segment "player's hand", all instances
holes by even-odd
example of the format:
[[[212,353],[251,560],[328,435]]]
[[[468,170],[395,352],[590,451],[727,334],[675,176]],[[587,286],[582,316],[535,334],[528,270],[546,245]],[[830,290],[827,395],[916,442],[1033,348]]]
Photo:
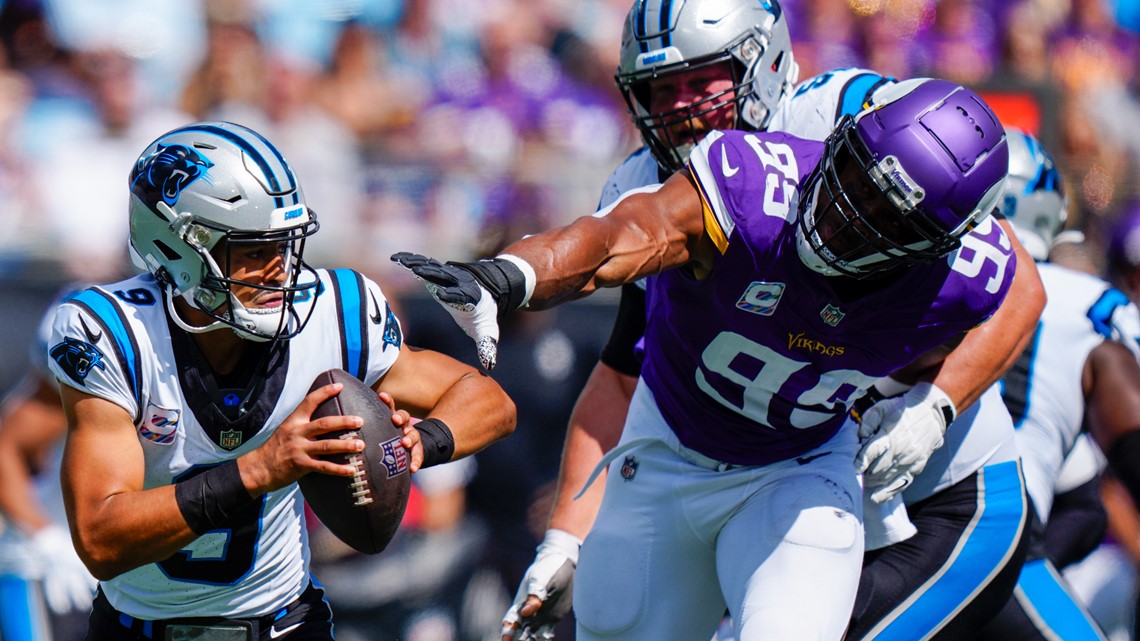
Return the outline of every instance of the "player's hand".
[[[70,535],[64,528],[58,525],[50,525],[35,533],[30,541],[36,555],[43,560],[42,584],[45,601],[52,612],[59,615],[64,615],[74,612],[86,612],[91,609],[95,593],[97,582],[84,565],[75,551]]]
[[[552,529],[547,531],[543,542],[538,546],[535,560],[528,569],[517,591],[514,602],[505,614],[502,624],[502,641],[552,640],[554,627],[571,610],[573,581],[581,540],[562,530]]]
[[[363,424],[363,418],[355,416],[327,416],[311,421],[312,414],[321,403],[339,393],[343,388],[342,384],[334,383],[310,392],[290,415],[279,425],[262,445],[239,459],[239,466],[244,459],[243,474],[250,473],[257,489],[266,492],[281,488],[312,472],[351,477],[357,471],[352,465],[340,464],[323,458],[327,455],[357,453],[364,451],[364,441],[358,438],[319,438],[326,433],[341,430],[358,430]]]
[[[421,419],[413,418],[406,410],[397,410],[393,397],[386,392],[380,392],[379,397],[392,412],[392,423],[403,431],[401,444],[409,453],[409,468],[411,473],[417,472],[421,467],[424,457],[421,434],[414,426]]]
[[[874,489],[870,498],[877,503],[883,503],[904,490],[925,467],[932,453],[942,445],[945,431],[956,415],[953,401],[937,386],[924,382],[916,385],[904,394],[879,401],[863,413],[859,428],[859,436],[864,443],[855,460],[856,470],[863,474],[865,487]]]
[[[391,256],[392,260],[412,272],[415,277],[423,281],[428,291],[448,312],[465,333],[475,341],[480,362],[488,371],[496,365],[499,334],[497,319],[500,307],[494,296],[476,277],[472,272],[454,263],[443,264],[433,259],[417,254],[401,252]]]

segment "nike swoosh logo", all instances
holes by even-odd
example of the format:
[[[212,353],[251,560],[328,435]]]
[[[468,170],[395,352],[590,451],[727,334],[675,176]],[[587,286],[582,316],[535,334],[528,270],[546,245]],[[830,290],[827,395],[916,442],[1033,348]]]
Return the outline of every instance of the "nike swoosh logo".
[[[382,323],[383,319],[380,312],[378,304],[373,293],[369,290],[369,294],[372,299],[373,304],[376,310],[375,314],[370,314],[369,317],[373,323],[378,325]]]
[[[739,167],[731,167],[727,158],[727,154],[722,147],[722,173],[725,178],[730,178],[736,174],[739,170]]]
[[[804,465],[814,460],[830,454],[830,452],[825,452],[796,458],[796,462],[801,465]]]
[[[276,639],[287,634],[303,625],[303,622],[300,622],[279,630],[275,627],[270,627],[270,638]]]
[[[82,314],[78,316],[83,330],[91,345],[99,342],[103,335],[101,331],[98,333],[93,333],[87,325]]]

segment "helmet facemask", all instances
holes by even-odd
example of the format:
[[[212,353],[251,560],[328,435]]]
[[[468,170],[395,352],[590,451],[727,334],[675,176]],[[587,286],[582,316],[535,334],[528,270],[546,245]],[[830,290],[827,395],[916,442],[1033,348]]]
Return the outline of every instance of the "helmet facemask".
[[[846,116],[828,139],[821,163],[805,182],[798,220],[797,241],[800,257],[808,267],[825,275],[861,278],[911,264],[933,262],[957,247],[960,240],[940,229],[917,208],[924,196],[922,188],[914,184],[896,158],[890,155],[878,163],[860,139],[851,116]]]
[[[297,312],[295,303],[308,298],[320,282],[314,271],[302,258],[306,239],[320,228],[314,215],[310,210],[309,221],[294,227],[264,232],[221,231],[200,225],[194,226],[192,234],[218,235],[210,251],[198,250],[207,272],[199,285],[183,293],[183,298],[195,308],[218,322],[228,325],[242,338],[255,341],[286,340],[298,334],[308,321],[315,307],[311,306],[303,318]],[[258,275],[258,271],[246,268],[250,261],[263,263],[262,271],[273,269],[270,274],[261,274],[257,281],[235,277],[238,269]]]

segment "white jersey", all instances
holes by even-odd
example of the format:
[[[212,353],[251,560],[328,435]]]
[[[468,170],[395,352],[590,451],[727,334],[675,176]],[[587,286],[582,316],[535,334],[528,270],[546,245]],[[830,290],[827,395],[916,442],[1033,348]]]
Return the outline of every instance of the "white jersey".
[[[1117,340],[1135,352],[1140,352],[1140,313],[1124,294],[1097,277],[1050,263],[1039,263],[1038,267],[1048,300],[1034,337],[1025,352],[1003,380],[1003,396],[1013,416],[1029,494],[1042,521],[1046,521],[1051,508],[1055,486],[1064,460],[1072,449],[1081,431],[1086,407],[1082,384],[1083,366],[1092,350],[1107,340]]]
[[[311,320],[299,335],[273,348],[260,392],[243,399],[244,390],[221,389],[201,362],[190,335],[173,327],[168,318],[161,289],[149,275],[83,291],[67,300],[56,313],[49,366],[61,383],[120,405],[134,420],[145,461],[144,489],[169,485],[191,473],[231,460],[260,446],[303,399],[318,374],[332,368],[341,368],[372,386],[396,361],[403,337],[399,325],[379,286],[352,270],[319,270],[320,286],[316,294],[294,302],[302,319],[312,310]],[[135,618],[158,619],[185,616],[257,617],[280,608],[297,598],[309,582],[309,556],[302,498],[295,483],[261,497],[231,520],[231,527],[206,533],[164,561],[144,565],[101,584],[113,607]],[[227,408],[246,407],[241,416]]]

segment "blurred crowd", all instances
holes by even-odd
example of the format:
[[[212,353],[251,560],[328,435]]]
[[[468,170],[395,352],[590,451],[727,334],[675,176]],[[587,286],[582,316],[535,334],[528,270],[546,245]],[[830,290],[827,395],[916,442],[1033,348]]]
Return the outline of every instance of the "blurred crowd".
[[[640,141],[613,82],[627,0],[0,0],[0,277],[19,277],[29,265],[57,267],[61,279],[111,280],[127,272],[127,175],[135,158],[157,135],[190,121],[215,118],[246,124],[275,142],[292,164],[323,226],[305,255],[315,265],[351,266],[377,278],[391,294],[414,285],[388,262],[391,252],[407,250],[459,259],[487,255],[516,237],[593,212],[604,179]],[[1140,2],[1126,0],[783,0],[801,80],[836,67],[861,66],[898,77],[940,76],[980,89],[1010,123],[1037,134],[1059,160],[1070,201],[1070,226],[1087,231],[1083,264],[1101,272],[1114,220],[1140,193]],[[495,374],[519,405],[519,430],[471,463],[427,476],[416,489],[406,527],[388,552],[362,563],[336,542],[315,532],[314,552],[344,639],[369,639],[378,626],[402,639],[492,639],[543,528],[567,416],[605,337],[609,318],[571,307],[560,315],[529,315],[500,352],[520,362],[502,364]],[[471,359],[470,346],[434,307],[420,314],[411,302],[408,341]]]
[[[6,0],[0,3],[0,218],[7,232],[0,240],[0,263],[14,270],[25,260],[60,261],[69,274],[96,279],[118,275],[125,264],[126,177],[131,162],[148,142],[173,126],[200,119],[236,120],[264,132],[281,147],[303,179],[308,202],[325,224],[310,257],[354,266],[383,279],[393,248],[456,256],[484,254],[506,239],[592,211],[604,176],[640,143],[612,81],[628,0],[170,0],[157,3],[140,0]],[[1115,206],[1140,192],[1140,105],[1137,101],[1140,10],[1132,0],[785,0],[801,79],[836,67],[861,66],[898,77],[936,75],[986,90],[1020,127],[1038,134],[1066,168],[1076,221],[1110,215]],[[1030,109],[1016,109],[1028,97]]]

